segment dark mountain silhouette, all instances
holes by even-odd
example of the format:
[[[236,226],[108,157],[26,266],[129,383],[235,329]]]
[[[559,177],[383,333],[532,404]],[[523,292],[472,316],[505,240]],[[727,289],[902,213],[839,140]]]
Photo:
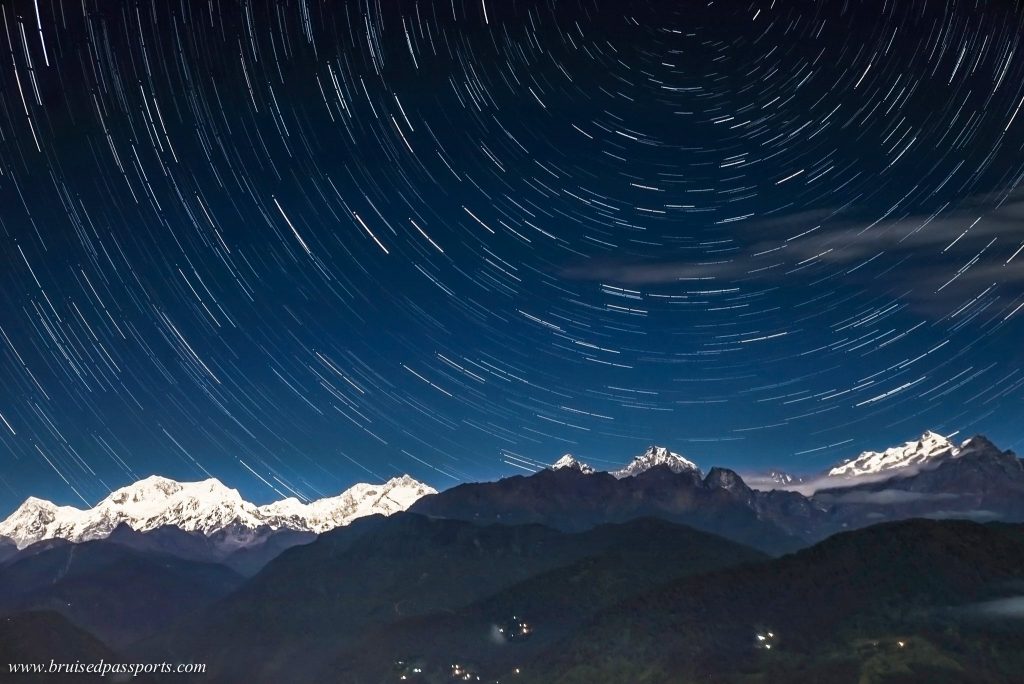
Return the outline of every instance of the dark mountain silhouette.
[[[39,541],[17,551],[17,549],[4,560],[0,562],[0,566],[12,564],[16,561],[24,559],[51,549],[70,545],[73,543],[64,539],[54,538]]]
[[[209,563],[222,563],[244,576],[251,576],[272,559],[291,546],[308,543],[317,538],[315,533],[284,529],[267,533],[259,543],[226,552],[226,546],[214,535],[208,536],[198,533],[185,531],[170,525],[143,532],[137,532],[123,522],[113,530],[105,540],[142,551],[167,554],[186,560]]]
[[[766,559],[763,554],[716,536],[657,519],[640,519],[629,523],[599,526],[592,531],[613,543],[599,553],[524,580],[462,608],[396,620],[339,649],[335,659],[319,676],[326,681],[332,674],[344,681],[375,682],[395,681],[396,662],[418,663],[423,675],[444,681],[451,675],[451,665],[469,660],[484,672],[510,671],[567,637],[595,613],[669,580]]]
[[[14,541],[6,537],[0,536],[0,564],[15,555],[18,551],[17,547]]]
[[[600,524],[622,522],[643,517],[654,517],[690,526],[771,553],[786,552],[807,543],[767,517],[760,515],[752,502],[770,499],[751,491],[734,472],[715,468],[703,479],[694,471],[672,472],[667,466],[657,466],[632,477],[616,478],[607,473],[586,474],[574,469],[544,470],[530,476],[514,476],[495,482],[461,485],[435,495],[424,497],[411,507],[410,511],[433,517],[465,520],[483,523],[523,524],[536,523],[567,531],[585,530]],[[782,508],[781,497],[775,494],[765,506],[767,511]],[[807,525],[795,515],[784,523],[795,530]],[[813,506],[807,505],[806,516],[814,518]]]
[[[809,549],[775,560],[676,581],[610,608],[531,664],[516,681],[550,684],[591,682],[762,681],[993,681],[1014,681],[1024,662],[1018,647],[1024,629],[1019,620],[993,624],[965,619],[969,604],[1020,593],[1024,577],[1024,526],[999,524],[983,525],[970,522],[914,520],[875,526],[835,536]],[[902,670],[904,678],[864,677],[866,666]]]
[[[1014,453],[1000,449],[981,435],[966,441],[956,457],[938,459],[921,467],[890,471],[886,475],[841,481],[810,496],[781,489],[766,491],[752,489],[732,470],[713,467],[703,479],[692,469],[674,473],[662,465],[619,480],[606,473],[587,474],[572,468],[547,469],[530,476],[513,476],[496,482],[464,484],[420,500],[409,510],[433,517],[506,524],[537,523],[569,531],[587,529],[604,522],[618,522],[648,516],[688,525],[775,554],[796,550],[840,532],[877,523],[919,517],[985,520],[1024,521],[1024,464]]]
[[[463,521],[432,519],[402,512],[386,519],[367,519],[322,535],[315,543],[287,550],[233,595],[156,640],[142,645],[140,650],[169,660],[183,655],[207,663],[218,681],[272,681],[288,678],[311,681],[344,650],[374,631],[410,618],[455,611],[530,579],[618,549],[644,549],[633,561],[610,562],[607,582],[620,581],[627,570],[638,579],[655,561],[657,545],[679,544],[664,555],[678,564],[663,571],[677,576],[689,571],[760,558],[759,553],[713,536],[658,521],[602,526],[582,533],[566,533],[538,525],[479,525]]]
[[[283,529],[270,534],[259,544],[243,547],[236,550],[223,559],[223,563],[243,575],[248,577],[254,575],[268,563],[286,550],[293,547],[308,544],[316,540],[318,535],[311,532]]]
[[[103,540],[76,544],[64,543],[21,557],[17,557],[0,569],[0,614],[11,614],[28,610],[50,610],[58,612],[74,623],[115,647],[138,639],[170,624],[176,619],[209,604],[238,587],[242,580],[241,576],[223,565],[183,560],[169,555],[138,550]]]
[[[185,531],[172,525],[162,526],[148,532],[139,532],[133,529],[126,523],[121,523],[103,540],[140,551],[151,553],[161,553],[185,560],[201,562],[218,562],[223,556],[216,544],[204,535]]]

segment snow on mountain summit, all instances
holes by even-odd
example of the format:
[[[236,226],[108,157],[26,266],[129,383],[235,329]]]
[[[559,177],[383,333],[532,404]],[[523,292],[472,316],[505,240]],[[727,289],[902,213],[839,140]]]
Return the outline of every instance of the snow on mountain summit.
[[[138,531],[147,531],[166,525],[173,525],[185,531],[210,535],[231,526],[252,530],[269,523],[272,528],[280,527],[260,516],[256,506],[244,500],[236,489],[229,488],[215,478],[194,482],[179,482],[158,476],[151,476],[113,492],[88,512],[87,523],[78,532],[76,541],[106,537],[122,521]]]
[[[591,474],[595,472],[594,468],[585,463],[581,462],[572,455],[567,453],[550,466],[551,470],[568,469],[577,470],[584,474]]]
[[[74,532],[87,512],[70,506],[58,506],[49,501],[29,496],[9,517],[0,524],[0,536],[11,538],[20,549],[39,540],[57,537],[66,538]]]
[[[288,524],[280,525],[320,533],[337,527],[347,525],[354,519],[375,514],[389,515],[407,509],[420,498],[429,494],[435,494],[436,490],[406,475],[389,480],[382,485],[356,484],[338,496],[325,498],[304,505],[293,497],[258,508],[259,512],[271,519],[286,519]]]
[[[665,447],[657,446],[650,446],[645,452],[635,457],[627,466],[610,474],[619,479],[633,476],[660,465],[666,465],[673,473],[680,473],[686,471],[693,471],[700,474],[700,469],[696,464],[677,453],[672,452]]]
[[[828,477],[837,477],[841,478],[865,475],[870,475],[938,462],[942,459],[956,457],[959,453],[960,449],[942,435],[927,430],[919,439],[881,452],[867,451],[830,469],[827,473]]]
[[[357,484],[336,497],[324,498],[307,504],[291,498],[260,507],[243,499],[237,489],[230,488],[214,478],[196,482],[181,482],[158,476],[148,477],[114,491],[91,509],[84,510],[69,506],[60,506],[31,496],[10,516],[0,524],[0,536],[9,537],[21,548],[44,539],[61,538],[76,542],[105,538],[122,522],[141,533],[167,525],[208,536],[219,535],[224,543],[241,546],[255,540],[268,530],[288,529],[318,533],[347,524],[356,518],[377,513],[387,515],[407,508],[424,495],[435,493],[433,489],[406,475],[395,478],[381,485]]]

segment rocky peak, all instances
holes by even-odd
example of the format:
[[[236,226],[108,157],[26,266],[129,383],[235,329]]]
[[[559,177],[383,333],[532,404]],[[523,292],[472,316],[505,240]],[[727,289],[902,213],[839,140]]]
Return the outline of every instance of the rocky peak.
[[[959,448],[960,456],[966,456],[970,454],[985,453],[1001,454],[1004,452],[986,437],[982,435],[975,435],[963,441]]]
[[[750,501],[753,497],[753,493],[750,488],[736,472],[726,468],[713,467],[705,478],[704,483],[705,488],[710,489],[722,489],[731,493],[744,501]]]

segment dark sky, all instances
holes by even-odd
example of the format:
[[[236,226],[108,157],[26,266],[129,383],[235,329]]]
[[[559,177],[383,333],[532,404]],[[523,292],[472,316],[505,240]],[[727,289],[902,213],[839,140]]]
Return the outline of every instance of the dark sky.
[[[151,472],[188,480],[214,475],[254,500],[332,494],[351,484],[407,472],[437,487],[517,473],[570,451],[600,468],[620,464],[652,442],[668,445],[706,467],[818,469],[855,453],[904,441],[925,431],[984,433],[1006,448],[1021,443],[1024,412],[1024,29],[1020,3],[881,1],[649,2],[471,0],[350,2],[37,1],[0,5],[0,510],[31,494],[80,505]]]

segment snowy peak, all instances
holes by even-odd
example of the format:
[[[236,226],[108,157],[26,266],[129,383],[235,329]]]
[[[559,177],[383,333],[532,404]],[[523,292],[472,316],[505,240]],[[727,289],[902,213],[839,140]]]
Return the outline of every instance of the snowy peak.
[[[355,485],[338,496],[326,498],[304,504],[293,497],[258,508],[259,512],[269,518],[281,518],[288,522],[282,526],[319,533],[348,524],[357,518],[377,514],[388,515],[405,510],[423,496],[438,493],[434,489],[406,475],[389,480],[381,486],[362,483]]]
[[[670,451],[667,447],[655,446],[649,446],[645,452],[635,457],[627,466],[610,474],[619,479],[637,475],[654,467],[664,465],[675,473],[690,471],[700,474],[700,470],[698,466],[681,455]]]
[[[214,477],[205,481],[184,483],[157,476],[152,476],[112,492],[91,511],[102,511],[110,521],[125,522],[137,530],[148,530],[166,523],[176,525],[187,531],[198,531],[206,533],[223,526],[219,522],[255,522],[255,507],[242,499],[238,491],[227,487]],[[109,534],[109,530],[104,530],[101,535]]]
[[[257,506],[243,499],[238,491],[213,478],[197,482],[178,482],[164,477],[152,476],[114,491],[93,508],[84,510],[30,497],[9,517],[0,524],[0,537],[9,537],[21,548],[45,539],[60,538],[75,542],[106,538],[118,525],[126,524],[136,531],[144,532],[169,525],[186,532],[198,533],[210,537],[216,535],[220,543],[230,546],[243,546],[260,540],[271,531],[286,529],[319,533],[348,523],[359,517],[375,514],[389,515],[407,508],[423,496],[437,492],[407,475],[395,478],[381,485],[357,484],[339,495],[307,503],[291,498],[263,506]]]
[[[60,536],[56,533],[70,534],[83,517],[85,512],[71,506],[58,506],[49,501],[30,496],[5,520],[0,525],[0,536],[9,538],[20,548],[40,540]]]
[[[890,448],[882,452],[867,451],[854,458],[834,467],[828,471],[827,476],[843,478],[865,475],[873,475],[915,467],[936,464],[942,459],[956,457],[961,450],[942,435],[928,430],[918,440],[908,442],[900,446]]]
[[[572,455],[567,453],[550,466],[551,470],[567,469],[576,470],[584,474],[591,474],[595,472],[594,468],[578,460]]]
[[[185,497],[203,501],[224,500],[242,501],[241,497],[237,490],[228,488],[214,477],[203,481],[185,483],[154,475],[114,491],[98,505],[112,505],[139,508],[158,505],[162,502],[170,499]]]

